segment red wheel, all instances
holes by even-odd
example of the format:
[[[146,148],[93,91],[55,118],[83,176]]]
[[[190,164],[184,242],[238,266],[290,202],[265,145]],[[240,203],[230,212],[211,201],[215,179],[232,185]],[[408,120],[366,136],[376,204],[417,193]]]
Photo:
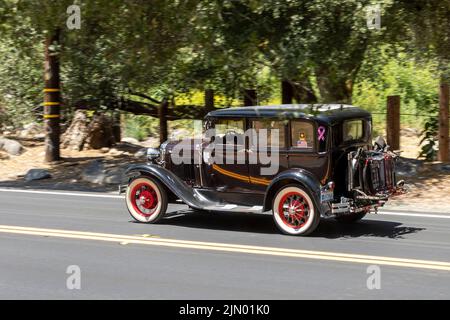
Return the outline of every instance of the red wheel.
[[[314,231],[320,220],[320,215],[314,206],[314,204],[311,198],[307,192],[299,186],[295,185],[290,185],[280,190],[274,198],[273,207],[273,217],[278,228],[284,233],[292,235],[306,235]]]
[[[141,222],[152,223],[156,222],[162,218],[167,208],[167,197],[163,189],[159,183],[150,178],[145,177],[141,177],[132,181],[127,188],[126,201],[128,210],[134,219]]]

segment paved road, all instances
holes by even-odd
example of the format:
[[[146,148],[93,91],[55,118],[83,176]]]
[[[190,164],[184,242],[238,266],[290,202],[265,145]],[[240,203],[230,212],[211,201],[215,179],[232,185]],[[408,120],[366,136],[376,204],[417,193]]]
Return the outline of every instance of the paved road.
[[[323,221],[314,235],[309,237],[290,237],[279,234],[274,226],[270,215],[242,214],[208,214],[189,211],[184,205],[170,205],[168,218],[158,225],[146,225],[132,222],[120,197],[102,194],[68,194],[40,192],[34,193],[0,190],[0,298],[47,299],[310,299],[385,299],[389,298],[410,299],[450,299],[450,215],[415,215],[411,213],[374,215],[354,225],[343,225],[331,220]],[[81,290],[67,290],[67,268],[71,265],[79,266],[81,273]],[[381,289],[369,290],[367,286],[368,268],[372,265],[379,266]]]

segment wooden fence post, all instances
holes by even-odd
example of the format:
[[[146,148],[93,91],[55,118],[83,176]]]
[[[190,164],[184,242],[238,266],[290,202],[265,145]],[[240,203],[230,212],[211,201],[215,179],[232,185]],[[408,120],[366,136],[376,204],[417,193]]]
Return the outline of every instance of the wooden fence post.
[[[204,98],[205,107],[206,113],[207,113],[214,110],[214,90],[210,89],[206,89],[205,91]]]
[[[258,104],[257,97],[257,91],[253,89],[248,89],[244,90],[244,96],[243,98],[244,106],[255,106]]]
[[[449,161],[449,85],[446,83],[440,83],[439,106],[440,104],[439,113],[439,151],[438,160],[444,162]]]
[[[391,150],[400,150],[400,96],[396,95],[397,96],[387,96],[387,116],[386,123],[387,143],[390,147]]]

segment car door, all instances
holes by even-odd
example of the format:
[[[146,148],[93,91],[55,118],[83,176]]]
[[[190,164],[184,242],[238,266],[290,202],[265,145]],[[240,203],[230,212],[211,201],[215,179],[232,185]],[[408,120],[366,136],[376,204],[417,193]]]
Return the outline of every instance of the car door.
[[[249,178],[247,159],[247,152],[245,135],[246,121],[244,118],[228,118],[220,119],[214,120],[214,134],[210,139],[209,145],[205,146],[203,151],[204,155],[206,177],[209,187],[219,192],[245,192],[251,189]]]
[[[259,191],[264,192],[273,178],[288,167],[287,138],[287,128],[288,120],[282,119],[260,119],[250,119],[249,126],[253,132],[250,139],[249,156],[249,177],[254,189]]]

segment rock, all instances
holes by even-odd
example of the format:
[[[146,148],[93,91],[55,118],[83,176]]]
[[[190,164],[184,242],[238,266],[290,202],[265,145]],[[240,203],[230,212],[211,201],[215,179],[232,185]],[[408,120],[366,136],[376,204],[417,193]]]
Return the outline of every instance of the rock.
[[[34,136],[33,138],[37,140],[41,140],[45,139],[45,133],[42,133],[38,134],[34,135]]]
[[[69,148],[73,150],[81,151],[85,147],[93,149],[101,149],[105,147],[110,147],[115,143],[115,139],[113,135],[112,124],[111,118],[104,114],[100,113],[95,114],[90,121],[85,110],[77,110],[71,123],[62,137],[62,148]]]
[[[112,122],[110,118],[104,114],[95,114],[89,126],[88,131],[88,135],[86,139],[86,142],[89,147],[93,149],[100,149],[104,147],[110,147],[116,143],[113,133],[112,126]]]
[[[68,129],[66,130],[61,139],[61,144],[62,148],[70,148],[71,150],[82,151],[88,134],[88,121],[87,116],[85,111],[81,110],[76,110],[72,121]]]
[[[99,160],[94,160],[85,168],[81,174],[81,180],[89,182],[95,184],[103,184],[105,179],[105,169],[103,163]]]
[[[13,155],[20,155],[23,150],[23,146],[18,142],[17,141],[5,138],[0,138],[0,149],[1,149],[7,152],[8,154]]]
[[[446,172],[450,172],[450,164],[446,164],[441,166],[441,170]]]
[[[116,169],[112,169],[112,170],[107,172],[105,177],[104,182],[106,184],[121,184],[125,182],[123,181],[126,181],[125,169],[121,168],[117,168]]]
[[[125,152],[123,151],[121,151],[115,148],[111,148],[108,153],[109,154],[115,156],[121,155]]]
[[[38,124],[33,122],[34,123],[30,123],[24,126],[24,129],[19,132],[19,137],[28,138],[26,137],[31,137],[35,136],[39,134],[43,134],[43,128],[39,125]],[[44,136],[45,138],[45,133]]]
[[[423,161],[414,159],[409,159],[400,157],[397,162],[396,165],[396,172],[399,176],[408,177],[412,177],[417,175],[418,173],[423,171]]]
[[[7,154],[3,152],[0,152],[0,160],[9,160],[10,158],[11,157]]]
[[[104,153],[108,153],[110,150],[110,148],[106,147],[104,147],[100,149],[100,152]]]
[[[29,181],[46,179],[51,178],[51,175],[48,170],[42,169],[32,169],[28,171],[25,176],[25,181],[29,182]]]
[[[121,139],[121,142],[124,142],[136,145],[139,145],[140,143],[137,139],[130,137],[125,137]]]

